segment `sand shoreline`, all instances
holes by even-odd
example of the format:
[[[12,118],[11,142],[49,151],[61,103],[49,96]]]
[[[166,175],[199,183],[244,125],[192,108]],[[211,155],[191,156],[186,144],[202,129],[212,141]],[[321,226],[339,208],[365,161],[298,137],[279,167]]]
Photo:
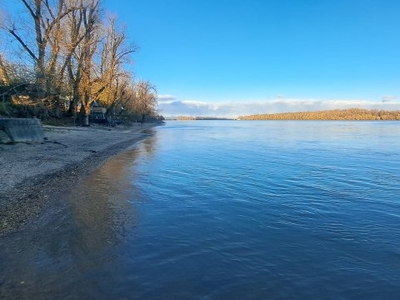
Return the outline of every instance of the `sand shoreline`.
[[[136,124],[128,128],[111,128],[100,126],[95,126],[87,128],[81,127],[62,127],[44,126],[44,130],[46,139],[40,143],[20,143],[13,145],[0,145],[0,236],[17,230],[32,219],[39,216],[44,209],[52,204],[52,200],[60,193],[66,192],[82,178],[99,166],[110,157],[145,138],[144,131],[161,123],[149,123],[144,125]]]

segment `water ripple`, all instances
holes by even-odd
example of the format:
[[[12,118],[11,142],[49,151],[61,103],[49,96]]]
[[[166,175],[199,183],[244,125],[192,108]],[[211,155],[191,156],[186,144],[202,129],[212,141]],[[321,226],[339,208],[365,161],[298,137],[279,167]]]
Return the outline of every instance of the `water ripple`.
[[[63,247],[64,275],[73,274],[75,279],[53,284],[56,280],[46,280],[46,274],[38,274],[32,282],[48,282],[62,296],[69,295],[73,298],[127,299],[397,299],[400,289],[400,184],[400,133],[397,123],[359,122],[200,122],[173,122],[158,129],[156,133],[137,148],[110,161],[72,193],[70,201],[72,221],[70,227],[59,226],[66,232],[58,238]],[[48,261],[43,256],[35,256],[39,263]]]

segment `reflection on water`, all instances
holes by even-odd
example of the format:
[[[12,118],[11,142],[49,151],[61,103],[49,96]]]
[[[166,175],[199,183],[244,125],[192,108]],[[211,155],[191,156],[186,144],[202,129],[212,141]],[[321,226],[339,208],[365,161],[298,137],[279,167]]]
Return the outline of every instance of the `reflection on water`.
[[[154,150],[153,146],[154,142],[154,138],[150,137],[141,143],[141,151],[135,148],[124,153],[108,161],[100,168],[78,185],[76,187],[67,198],[71,211],[71,215],[77,232],[73,235],[76,239],[75,244],[80,245],[81,249],[84,253],[95,253],[106,249],[111,245],[117,245],[120,239],[124,239],[125,229],[135,227],[138,221],[138,216],[131,200],[140,192],[135,189],[134,183],[136,180],[135,167],[135,159],[140,155],[151,154]],[[143,133],[150,135],[154,135],[154,130],[147,130]]]
[[[130,180],[134,180],[134,174],[130,173],[131,168],[130,164],[138,154],[134,149],[119,156],[111,161],[106,162],[103,167],[96,171],[93,175],[86,179],[74,189],[68,197],[70,204],[72,217],[79,233],[75,238],[80,238],[76,242],[82,246],[82,250],[88,253],[94,253],[108,247],[111,244],[117,244],[119,236],[124,234],[124,226],[134,226],[137,221],[137,217],[133,205],[128,202],[131,188]]]
[[[139,197],[132,182],[136,181],[135,160],[139,155],[151,155],[154,150],[154,130],[147,130],[148,138],[141,142],[140,149],[136,146],[107,161],[91,175],[75,186],[70,194],[63,196],[64,205],[56,212],[42,217],[39,224],[32,224],[32,228],[25,228],[26,232],[12,235],[2,240],[0,255],[0,298],[5,297],[12,299],[34,299],[36,294],[41,299],[83,299],[87,297],[97,299],[103,299],[102,290],[106,288],[99,281],[112,281],[114,276],[112,270],[122,264],[117,253],[110,253],[110,246],[116,249],[123,239],[126,233],[126,228],[134,228],[139,220],[134,205],[135,199]]]

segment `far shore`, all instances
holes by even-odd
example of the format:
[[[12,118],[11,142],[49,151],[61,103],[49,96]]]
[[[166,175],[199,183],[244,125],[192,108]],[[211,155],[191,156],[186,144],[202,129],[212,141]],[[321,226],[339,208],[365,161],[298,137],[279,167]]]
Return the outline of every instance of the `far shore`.
[[[19,143],[12,145],[0,145],[0,236],[17,230],[31,220],[40,215],[43,210],[52,203],[52,199],[58,194],[66,192],[74,186],[82,177],[86,176],[110,157],[145,138],[145,131],[162,123],[139,123],[128,127],[117,127],[113,128],[102,126],[80,127],[66,127],[44,126],[45,140],[39,143]]]

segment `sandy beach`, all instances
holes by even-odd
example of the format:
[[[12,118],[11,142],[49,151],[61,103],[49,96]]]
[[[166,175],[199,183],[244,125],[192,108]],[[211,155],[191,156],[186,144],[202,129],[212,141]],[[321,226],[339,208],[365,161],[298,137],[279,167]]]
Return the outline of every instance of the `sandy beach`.
[[[14,231],[41,214],[44,208],[51,205],[57,194],[68,191],[81,178],[87,175],[111,156],[123,150],[146,137],[146,129],[160,124],[154,123],[143,124],[135,124],[128,128],[122,127],[111,128],[102,126],[82,127],[63,127],[43,126],[45,138],[41,143],[19,143],[12,145],[0,145],[0,236]]]

